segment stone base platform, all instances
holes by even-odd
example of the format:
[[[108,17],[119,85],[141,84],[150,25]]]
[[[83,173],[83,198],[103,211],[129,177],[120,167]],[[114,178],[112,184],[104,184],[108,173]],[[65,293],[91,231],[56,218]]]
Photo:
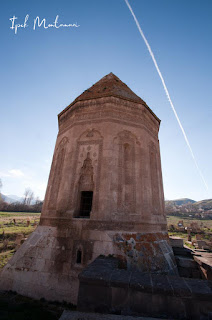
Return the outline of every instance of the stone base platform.
[[[82,312],[91,312],[127,315],[132,316],[155,317],[159,317],[163,319],[177,319],[208,320],[212,312],[212,282],[207,280],[184,278],[178,276],[160,275],[127,270],[119,268],[116,258],[109,258],[99,257],[79,274],[80,283],[77,308]]]
[[[137,230],[131,231],[132,227],[129,223],[102,222],[86,219],[74,219],[66,221],[54,219],[58,225],[51,222],[52,226],[44,225],[43,221],[17,251],[7,264],[2,271],[0,279],[0,290],[9,291],[14,291],[22,295],[37,299],[44,298],[49,301],[64,301],[76,305],[77,301],[79,284],[78,275],[95,259],[100,255],[118,257],[121,261],[129,270],[133,270],[137,269],[143,272],[150,272],[168,274],[177,274],[177,267],[175,261],[173,252],[168,240],[167,232],[143,233],[138,233]],[[123,231],[114,230],[116,225],[116,229],[123,228]],[[78,261],[78,254],[80,251],[80,261]],[[140,228],[140,226],[134,226],[134,228]]]

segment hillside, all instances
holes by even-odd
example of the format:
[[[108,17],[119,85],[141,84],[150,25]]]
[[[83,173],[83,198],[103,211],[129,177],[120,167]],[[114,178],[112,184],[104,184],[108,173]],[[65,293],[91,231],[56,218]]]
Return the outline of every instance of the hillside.
[[[202,207],[200,208],[208,210],[212,209],[212,199],[205,199],[207,200],[202,200],[194,203],[193,206],[197,208]]]
[[[182,199],[170,200],[165,201],[166,205],[179,205],[177,206],[181,205],[184,205],[189,203],[193,204],[197,202],[193,200],[188,198],[180,198]]]
[[[212,199],[207,199],[199,201],[196,202],[196,201],[186,198],[184,199],[180,199],[165,201],[165,205],[166,213],[180,213],[185,214],[183,213],[202,214],[208,214],[212,216]]]

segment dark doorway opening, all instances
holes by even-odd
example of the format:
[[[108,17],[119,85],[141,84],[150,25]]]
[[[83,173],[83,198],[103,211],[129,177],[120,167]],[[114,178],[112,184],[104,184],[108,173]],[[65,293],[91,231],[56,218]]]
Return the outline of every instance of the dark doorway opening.
[[[81,194],[80,211],[80,217],[90,217],[90,213],[92,208],[93,192],[94,191],[82,191]]]
[[[77,264],[81,264],[82,260],[82,252],[83,251],[79,250],[77,252],[77,257],[76,262]]]

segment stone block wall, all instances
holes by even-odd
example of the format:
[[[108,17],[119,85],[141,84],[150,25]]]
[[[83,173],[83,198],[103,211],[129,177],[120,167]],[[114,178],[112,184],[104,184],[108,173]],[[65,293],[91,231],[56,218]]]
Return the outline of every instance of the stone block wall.
[[[2,271],[0,281],[0,290],[8,291],[10,290],[18,293],[22,295],[38,299],[44,298],[50,301],[67,301],[76,304],[78,291],[78,281],[77,277],[82,268],[75,269],[71,269],[71,249],[68,245],[68,238],[62,238],[58,237],[58,230],[54,227],[49,227],[39,226],[30,236],[9,261]],[[66,240],[62,243],[61,239]]]
[[[99,257],[81,273],[79,277],[80,281],[78,300],[78,310],[81,311],[122,314],[125,315],[135,315],[164,318],[185,319],[207,319],[212,310],[212,282],[203,280],[182,278],[174,276],[170,276],[142,273],[135,271],[128,271],[124,269],[119,269],[117,260],[113,258],[109,258]]]

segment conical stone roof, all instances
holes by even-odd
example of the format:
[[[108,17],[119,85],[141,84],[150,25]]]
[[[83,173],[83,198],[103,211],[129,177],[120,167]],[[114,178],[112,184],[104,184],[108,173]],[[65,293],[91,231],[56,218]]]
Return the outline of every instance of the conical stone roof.
[[[102,78],[92,86],[86,90],[80,95],[69,105],[57,116],[59,117],[76,103],[76,102],[88,100],[105,97],[116,97],[134,102],[139,103],[145,106],[153,115],[160,123],[160,121],[158,118],[154,113],[148,106],[144,100],[143,100],[138,96],[124,83],[115,75],[112,72]]]
[[[98,98],[110,96],[118,97],[124,99],[134,101],[138,103],[146,103],[139,97],[124,83],[115,75],[112,72],[105,76],[88,89],[84,91],[81,95],[77,97],[71,105],[73,105],[75,102],[80,101]]]

